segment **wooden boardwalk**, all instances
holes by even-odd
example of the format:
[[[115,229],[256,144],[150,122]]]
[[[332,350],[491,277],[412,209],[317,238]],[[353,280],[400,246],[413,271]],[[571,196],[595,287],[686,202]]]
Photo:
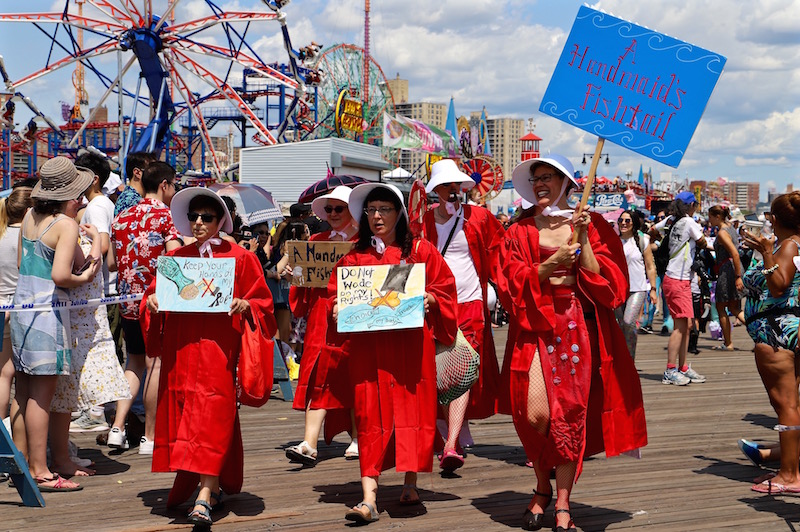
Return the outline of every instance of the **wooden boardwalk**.
[[[778,437],[771,427],[777,422],[753,363],[750,341],[742,327],[736,327],[734,337],[741,351],[725,352],[709,350],[715,343],[706,334],[700,339],[701,354],[689,357],[698,371],[708,377],[708,383],[677,387],[660,384],[666,358],[666,338],[658,335],[641,335],[637,360],[646,406],[649,440],[640,460],[629,457],[589,459],[573,494],[572,514],[579,528],[586,531],[644,528],[655,530],[797,530],[800,526],[800,499],[784,496],[762,496],[749,491],[750,481],[761,472],[743,457],[735,443],[741,436],[768,443]],[[243,409],[242,420],[246,458],[244,493],[229,498],[213,529],[219,531],[292,530],[346,530],[349,526],[343,518],[346,509],[360,500],[358,463],[344,461],[345,438],[320,449],[321,462],[314,468],[304,469],[288,463],[282,449],[302,438],[303,416],[276,397],[262,409]],[[417,531],[459,530],[484,532],[518,529],[535,481],[508,416],[499,416],[470,424],[476,444],[462,469],[451,479],[437,473],[420,475],[419,483],[425,507],[413,510],[397,505],[403,477],[392,471],[384,475],[379,493],[380,520],[368,526],[371,531],[399,529]],[[149,473],[149,459],[131,451],[115,456],[96,446],[92,435],[79,435],[75,440],[81,447],[81,456],[96,460],[98,475],[82,480],[83,492],[44,495],[48,507],[41,509],[22,508],[15,491],[0,484],[0,530],[127,530],[138,531],[190,529],[184,522],[184,511],[166,511],[165,500],[173,476]],[[495,329],[500,354],[505,341],[505,329]],[[552,526],[552,515],[547,515],[546,526]]]

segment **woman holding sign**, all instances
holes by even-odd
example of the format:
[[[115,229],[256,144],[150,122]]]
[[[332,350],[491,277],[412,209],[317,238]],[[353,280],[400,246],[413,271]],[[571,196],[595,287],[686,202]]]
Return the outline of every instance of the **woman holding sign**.
[[[501,283],[505,300],[512,301],[517,324],[510,365],[510,388],[513,422],[536,473],[538,483],[524,516],[524,529],[539,530],[544,524],[544,513],[555,493],[555,531],[574,530],[569,508],[570,491],[581,470],[583,459],[605,449],[607,457],[637,449],[647,443],[642,398],[637,372],[625,346],[625,339],[615,320],[614,309],[625,302],[628,289],[624,255],[620,241],[609,224],[598,214],[570,210],[565,197],[574,183],[572,163],[558,154],[523,162],[514,169],[512,176],[515,191],[536,206],[508,230],[501,252]],[[555,468],[556,490],[550,484],[550,472]]]
[[[239,493],[243,479],[243,450],[237,409],[236,370],[244,328],[243,319],[261,320],[261,327],[271,335],[276,331],[270,292],[266,285],[261,267],[255,255],[239,246],[219,238],[219,231],[232,232],[232,221],[222,199],[209,189],[194,187],[179,191],[172,200],[171,209],[175,225],[181,234],[191,234],[197,241],[168,253],[168,257],[233,258],[235,262],[232,299],[221,313],[181,312],[159,312],[159,304],[155,294],[156,282],[151,284],[142,302],[141,319],[149,356],[160,356],[162,361],[159,389],[152,471],[157,472],[178,472],[166,505],[175,506],[186,500],[200,484],[200,491],[188,517],[189,522],[206,526],[211,524],[211,513],[219,503],[222,489],[229,493]],[[194,300],[203,288],[212,289],[213,280],[201,287],[189,283],[181,289],[180,297]]]
[[[317,462],[317,443],[322,426],[326,419],[325,439],[328,444],[337,433],[352,427],[352,440],[345,452],[345,459],[358,459],[358,448],[355,425],[351,418],[352,399],[348,390],[348,378],[345,360],[342,356],[341,342],[334,328],[328,329],[327,288],[306,288],[293,286],[290,290],[289,301],[294,317],[307,317],[306,339],[301,360],[299,378],[293,404],[293,409],[305,411],[305,424],[304,441],[286,449],[286,456],[293,461],[312,466]],[[331,230],[311,235],[310,242],[350,242],[357,234],[357,228],[354,224],[348,206],[351,189],[345,186],[338,186],[330,193],[314,199],[312,209],[317,216],[331,226]]]
[[[401,192],[393,185],[370,183],[359,185],[352,191],[349,202],[350,213],[359,224],[358,240],[354,249],[340,261],[332,274],[329,289],[334,320],[338,319],[337,274],[338,268],[425,263],[424,303],[425,311],[422,328],[348,333],[342,347],[348,358],[350,382],[353,387],[355,419],[358,431],[363,501],[346,513],[346,519],[360,523],[367,523],[379,519],[376,503],[379,474],[393,466],[406,474],[400,504],[421,504],[416,484],[417,472],[431,472],[437,407],[437,399],[434,338],[448,346],[455,341],[457,330],[457,298],[454,278],[440,254],[432,244],[411,235]]]

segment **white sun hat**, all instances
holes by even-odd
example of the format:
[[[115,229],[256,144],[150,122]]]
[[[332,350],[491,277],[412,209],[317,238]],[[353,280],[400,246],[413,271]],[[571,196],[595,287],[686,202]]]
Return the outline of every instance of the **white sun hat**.
[[[457,165],[453,159],[443,159],[431,165],[431,176],[426,186],[426,193],[429,194],[439,185],[453,183],[460,183],[462,190],[468,190],[475,186],[475,181],[467,174],[459,170]]]
[[[365,199],[369,194],[373,190],[377,188],[384,188],[389,190],[397,196],[401,205],[401,212],[408,222],[408,216],[402,192],[395,186],[391,184],[381,183],[365,183],[357,186],[352,190],[349,200],[348,207],[353,218],[356,223],[360,223],[361,216],[363,212]]]
[[[198,196],[206,196],[215,200],[221,207],[224,214],[219,226],[219,231],[229,234],[233,232],[233,225],[231,217],[226,205],[220,196],[213,191],[209,189],[201,187],[188,187],[177,192],[173,197],[170,204],[170,208],[172,215],[174,225],[180,234],[187,236],[192,235],[192,224],[187,217],[191,200]]]
[[[322,220],[327,221],[328,215],[324,209],[327,205],[329,200],[338,200],[348,204],[352,189],[349,187],[341,185],[336,187],[330,193],[318,197],[313,200],[311,206],[312,210],[316,216]]]
[[[545,157],[531,159],[522,162],[515,167],[512,172],[512,183],[515,190],[520,196],[534,205],[538,205],[533,188],[533,184],[529,180],[532,174],[532,169],[535,165],[545,163],[557,169],[577,186],[578,184],[574,176],[574,170],[573,166],[566,157],[556,154],[550,154]],[[560,196],[553,204],[557,203],[560,199]]]

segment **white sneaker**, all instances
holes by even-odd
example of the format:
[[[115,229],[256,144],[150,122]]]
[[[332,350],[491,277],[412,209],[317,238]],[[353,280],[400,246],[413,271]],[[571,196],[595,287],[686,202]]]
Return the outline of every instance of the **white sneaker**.
[[[117,449],[125,450],[129,449],[129,443],[128,443],[126,431],[118,428],[119,427],[114,427],[109,431],[108,436],[107,445],[112,448]]]
[[[154,448],[154,441],[148,439],[144,436],[142,436],[139,443],[139,447],[138,454],[143,455],[152,455]]]

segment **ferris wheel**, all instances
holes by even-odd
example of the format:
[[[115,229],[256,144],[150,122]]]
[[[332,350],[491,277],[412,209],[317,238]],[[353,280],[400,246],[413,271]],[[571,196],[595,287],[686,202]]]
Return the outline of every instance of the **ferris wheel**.
[[[317,59],[320,48],[315,42],[298,50],[292,49],[283,8],[289,0],[263,0],[263,9],[250,11],[226,11],[210,0],[187,2],[185,6],[177,0],[65,0],[63,10],[49,13],[0,13],[0,29],[11,23],[28,23],[40,30],[48,44],[41,67],[14,79],[0,67],[5,87],[5,101],[25,102],[27,85],[68,67],[75,67],[73,78],[78,99],[69,124],[60,128],[56,151],[75,149],[95,122],[94,115],[83,117],[78,104],[87,103],[83,75],[95,76],[105,91],[94,104],[95,113],[114,94],[119,99],[120,115],[118,146],[109,147],[105,153],[119,152],[120,162],[129,151],[159,152],[163,150],[198,149],[208,158],[211,176],[219,177],[223,170],[209,130],[221,120],[236,121],[244,135],[247,127],[256,131],[253,140],[261,144],[276,144],[288,130],[298,126],[297,114],[309,115],[309,107],[316,111],[313,92],[320,78],[310,63]],[[281,51],[289,55],[285,64],[265,61],[251,43],[265,34],[264,23],[272,23],[283,39]],[[258,98],[276,95],[291,101],[258,107]],[[51,131],[54,125],[40,113],[31,120],[44,122]],[[0,50],[0,55],[27,53],[16,49]],[[187,129],[198,133],[187,139],[177,133]],[[280,108],[279,116],[270,116],[269,109]],[[117,62],[105,57],[117,53]],[[29,64],[36,65],[36,59],[31,57]],[[46,131],[39,127],[40,138]]]
[[[320,72],[321,80],[318,95],[318,107],[319,125],[316,136],[330,136],[334,134],[366,143],[381,146],[383,131],[382,125],[383,113],[395,114],[394,100],[384,74],[378,63],[359,46],[348,44],[337,44],[323,51],[313,66]],[[360,102],[362,111],[362,123],[363,133],[340,128],[337,134],[336,115],[341,109],[341,97]]]

